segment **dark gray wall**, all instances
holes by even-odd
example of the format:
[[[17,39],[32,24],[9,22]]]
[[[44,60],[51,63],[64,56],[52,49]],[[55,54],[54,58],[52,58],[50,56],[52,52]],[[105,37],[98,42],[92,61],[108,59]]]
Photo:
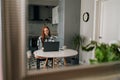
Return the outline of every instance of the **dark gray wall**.
[[[64,22],[65,20],[64,25],[65,23],[64,28],[64,44],[68,46],[68,48],[72,48],[73,45],[71,44],[72,42],[71,41],[72,37],[76,34],[80,34],[80,12],[81,0],[65,0],[65,14],[64,18],[65,16],[64,20],[65,18]]]
[[[71,41],[72,37],[76,34],[80,34],[80,12],[81,0],[59,0],[59,11],[58,9],[59,13],[59,18],[58,31],[58,35],[60,39],[61,42],[60,43],[61,45],[59,46],[65,45],[69,48],[73,48],[71,47],[73,46]]]

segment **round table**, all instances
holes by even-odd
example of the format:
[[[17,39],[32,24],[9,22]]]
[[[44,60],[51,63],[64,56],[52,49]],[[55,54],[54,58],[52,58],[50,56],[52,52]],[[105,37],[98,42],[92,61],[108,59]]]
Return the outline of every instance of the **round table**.
[[[49,58],[53,58],[53,68],[54,66],[54,59],[57,58],[64,58],[64,65],[66,65],[66,62],[65,57],[69,57],[77,55],[79,53],[75,50],[71,49],[66,49],[57,51],[53,51],[45,52],[41,49],[42,50],[38,50],[34,51],[34,54],[35,58],[42,58],[40,57],[46,58],[46,62],[48,59]]]

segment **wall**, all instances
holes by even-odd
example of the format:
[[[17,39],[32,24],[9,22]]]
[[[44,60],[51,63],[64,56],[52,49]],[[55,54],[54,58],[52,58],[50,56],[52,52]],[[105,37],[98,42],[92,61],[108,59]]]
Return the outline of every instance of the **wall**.
[[[60,37],[60,46],[61,48],[64,44],[64,25],[65,21],[64,23],[65,10],[65,0],[59,0],[59,8],[58,9],[59,17],[58,30],[57,28],[59,39]]]
[[[64,25],[64,44],[68,46],[68,48],[73,48],[72,39],[75,34],[80,34],[80,11],[81,1],[79,0],[74,0],[76,1],[72,0],[65,0],[65,14],[64,18],[65,16],[64,20],[65,18]]]
[[[95,12],[94,14],[95,8],[95,0],[81,0],[81,19],[80,23],[81,21],[80,26],[80,34],[86,37],[86,43],[89,43],[92,38],[93,40],[94,34],[93,36],[94,32],[93,30],[94,28],[94,18]],[[94,57],[94,53],[93,55],[92,52],[87,53],[89,52],[81,52],[80,57],[82,58],[80,58],[84,63],[89,64],[89,59],[87,58],[93,58]],[[89,12],[89,21],[88,22],[84,22],[83,20],[83,16],[84,12]]]
[[[94,13],[95,5],[94,7],[95,0],[81,0],[81,23],[80,27],[81,25],[80,31],[81,35],[85,36],[87,39],[88,40],[92,39],[93,38],[93,34],[94,22]],[[89,15],[89,21],[88,22],[84,22],[83,20],[83,16],[84,12],[89,12],[90,17]]]
[[[40,36],[41,34],[41,29],[44,24],[45,23],[34,22],[30,22],[28,26],[30,27],[28,27],[29,29],[29,35],[34,36]],[[51,34],[56,35],[57,35],[57,25],[53,25],[49,23],[45,24],[48,26],[49,26],[50,30],[51,30]]]
[[[58,34],[61,40],[60,44],[61,42],[61,45],[59,46],[66,45],[68,49],[69,48],[73,48],[73,45],[71,41],[73,36],[76,34],[79,34],[80,32],[80,3],[81,5],[80,0],[74,0],[76,1],[70,0],[59,0],[59,19],[58,30]]]

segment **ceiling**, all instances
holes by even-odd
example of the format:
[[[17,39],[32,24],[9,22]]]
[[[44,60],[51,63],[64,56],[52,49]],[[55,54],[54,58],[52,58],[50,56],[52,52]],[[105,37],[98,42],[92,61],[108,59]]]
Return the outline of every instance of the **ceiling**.
[[[58,5],[59,0],[28,0],[29,5],[30,4],[43,5],[53,5],[54,6]]]

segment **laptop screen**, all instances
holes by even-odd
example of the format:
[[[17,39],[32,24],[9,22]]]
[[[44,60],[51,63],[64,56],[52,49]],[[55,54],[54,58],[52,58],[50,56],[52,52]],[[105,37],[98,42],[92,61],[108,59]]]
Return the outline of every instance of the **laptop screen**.
[[[44,50],[42,50],[46,52],[51,51],[59,51],[59,42],[44,42]]]

